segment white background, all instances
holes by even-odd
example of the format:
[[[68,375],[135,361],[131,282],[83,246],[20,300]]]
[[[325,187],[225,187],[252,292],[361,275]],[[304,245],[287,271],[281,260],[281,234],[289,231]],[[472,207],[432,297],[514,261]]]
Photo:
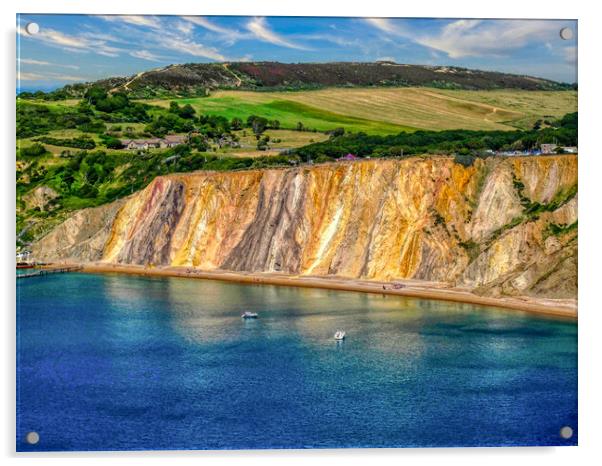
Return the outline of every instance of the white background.
[[[225,464],[238,463],[256,465],[283,464],[409,464],[415,463],[499,465],[540,464],[569,466],[602,461],[602,439],[600,399],[602,392],[601,375],[602,306],[595,290],[602,289],[600,243],[602,239],[602,131],[600,121],[602,75],[601,70],[602,20],[593,1],[536,1],[514,0],[473,2],[465,0],[394,2],[371,0],[353,4],[348,0],[233,0],[210,3],[198,1],[104,0],[95,4],[63,0],[20,0],[17,5],[4,0],[1,7],[2,47],[2,100],[0,111],[3,152],[0,156],[0,200],[2,219],[2,244],[0,260],[2,265],[2,296],[4,304],[0,309],[2,320],[0,343],[2,351],[0,441],[0,454],[8,464],[64,464],[100,464],[107,461],[129,464],[177,464]],[[579,312],[579,447],[541,448],[354,450],[196,452],[126,452],[15,454],[15,333],[14,222],[15,190],[14,185],[15,129],[15,16],[17,12],[28,13],[167,14],[346,16],[521,18],[575,18],[579,20],[579,160]]]

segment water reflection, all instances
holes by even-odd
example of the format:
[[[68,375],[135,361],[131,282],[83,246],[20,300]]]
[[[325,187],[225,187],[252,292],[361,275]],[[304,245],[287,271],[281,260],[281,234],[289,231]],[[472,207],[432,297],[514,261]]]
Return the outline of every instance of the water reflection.
[[[576,324],[467,305],[370,294],[230,283],[189,279],[67,274],[19,284],[19,362],[18,435],[21,439],[25,429],[40,429],[50,448],[238,448],[427,445],[558,444],[558,423],[576,426]],[[241,320],[243,311],[258,312],[258,320]],[[346,330],[345,341],[333,340],[336,329]]]

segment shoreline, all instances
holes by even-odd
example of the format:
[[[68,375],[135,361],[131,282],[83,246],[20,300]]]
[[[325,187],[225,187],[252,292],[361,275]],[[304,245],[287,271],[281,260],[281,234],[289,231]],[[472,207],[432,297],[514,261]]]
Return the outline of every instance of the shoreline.
[[[192,278],[224,281],[249,284],[258,284],[327,289],[339,291],[351,291],[454,302],[487,306],[566,318],[576,320],[578,315],[576,300],[563,300],[527,297],[489,297],[477,295],[465,289],[453,288],[441,283],[416,280],[395,280],[395,284],[401,284],[401,288],[394,288],[392,282],[386,282],[334,277],[300,276],[270,273],[252,273],[221,271],[203,271],[190,267],[163,266],[150,268],[145,266],[101,263],[70,264],[82,267],[82,273],[114,273],[149,276]]]

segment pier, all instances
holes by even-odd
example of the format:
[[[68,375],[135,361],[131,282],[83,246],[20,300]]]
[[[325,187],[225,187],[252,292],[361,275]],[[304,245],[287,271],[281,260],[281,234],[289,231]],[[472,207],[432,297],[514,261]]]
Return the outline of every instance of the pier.
[[[19,279],[37,277],[51,274],[62,273],[74,272],[82,270],[84,268],[81,266],[63,266],[61,267],[51,267],[37,270],[29,273],[21,274],[17,274],[15,278]]]

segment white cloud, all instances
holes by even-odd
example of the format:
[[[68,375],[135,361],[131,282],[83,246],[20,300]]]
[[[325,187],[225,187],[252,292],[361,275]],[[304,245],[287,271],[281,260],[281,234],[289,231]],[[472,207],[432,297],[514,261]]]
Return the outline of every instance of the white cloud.
[[[429,48],[443,52],[452,58],[458,58],[474,56],[506,56],[512,51],[539,40],[544,43],[553,39],[558,35],[559,23],[554,21],[526,20],[458,20],[447,24],[438,31],[424,33],[419,30],[411,31],[404,27],[402,23],[398,23],[385,19],[366,19],[367,22],[382,31],[392,35],[402,37]]]
[[[24,37],[41,41],[49,45],[61,48],[68,51],[81,52],[93,52],[102,55],[113,57],[119,56],[120,49],[112,46],[108,45],[106,40],[94,38],[88,34],[79,36],[66,34],[60,31],[49,28],[42,28],[36,35],[30,35],[20,27],[16,31]]]
[[[239,32],[231,29],[220,26],[210,21],[206,18],[201,16],[184,16],[183,19],[189,22],[214,32],[226,35],[239,34]]]
[[[237,41],[247,39],[252,39],[254,36],[250,33],[228,28],[217,24],[202,16],[184,16],[181,18],[190,23],[203,28],[216,34],[226,45],[230,46],[236,43]]]
[[[157,19],[152,17],[140,17],[146,19],[151,19],[150,28],[145,30],[130,28],[130,24],[142,24],[137,18],[134,22],[129,16],[109,16],[109,21],[119,21],[129,23],[112,32],[119,35],[120,39],[129,54],[134,57],[153,61],[176,59],[166,52],[164,57],[157,52],[165,51],[205,58],[216,61],[226,61],[224,55],[217,49],[194,40],[192,23],[185,17],[177,18],[171,21],[163,20],[160,28],[155,27]]]
[[[161,23],[159,19],[153,16],[129,15],[100,15],[99,17],[107,21],[116,22],[123,22],[131,25],[148,27],[152,28],[157,29],[161,27]]]
[[[16,78],[20,81],[51,81],[49,80],[58,81],[80,81],[78,82],[86,81],[86,78],[78,76],[74,76],[55,73],[44,73],[44,74],[25,72],[19,72]]]
[[[172,35],[168,35],[162,37],[158,45],[164,48],[198,57],[208,58],[217,61],[227,61],[225,57],[214,47],[209,47],[186,38],[182,38]]]
[[[348,39],[337,35],[329,34],[309,34],[305,35],[297,35],[293,37],[298,38],[308,41],[324,41],[333,43],[342,47],[352,47],[350,46],[359,47],[361,44],[358,39]]]
[[[136,50],[130,52],[130,55],[136,58],[157,62],[163,60],[159,57],[151,52],[147,50]]]
[[[569,64],[574,66],[577,62],[577,47],[575,46],[567,46],[562,49],[565,61]]]
[[[366,21],[373,26],[380,30],[391,34],[398,35],[400,34],[400,30],[390,20],[382,18],[367,18]]]
[[[47,61],[37,60],[33,59],[19,58],[19,62],[22,64],[40,66],[53,66],[57,67],[75,69],[79,69],[79,66],[75,65],[68,65],[52,63]]]
[[[19,58],[19,62],[24,64],[37,65],[45,66],[52,65],[50,62],[37,60],[31,59],[27,59]]]
[[[194,28],[194,26],[192,23],[184,21],[179,21],[174,24],[175,29],[181,33],[186,36],[190,36],[193,32]]]
[[[421,37],[417,39],[419,43],[446,53],[452,58],[459,58],[469,56],[493,55],[500,56],[506,55],[511,51],[525,46],[534,41],[548,39],[558,34],[558,26],[555,22],[543,21],[533,21],[511,20],[488,22],[461,20],[450,24],[443,28],[440,34],[432,36]]]
[[[257,38],[263,41],[284,47],[302,50],[310,50],[310,49],[290,41],[279,35],[270,29],[265,19],[266,18],[253,18],[247,25],[247,29]]]
[[[35,81],[44,79],[45,77],[41,75],[36,73],[24,72],[19,72],[17,76],[17,79],[23,81]]]

